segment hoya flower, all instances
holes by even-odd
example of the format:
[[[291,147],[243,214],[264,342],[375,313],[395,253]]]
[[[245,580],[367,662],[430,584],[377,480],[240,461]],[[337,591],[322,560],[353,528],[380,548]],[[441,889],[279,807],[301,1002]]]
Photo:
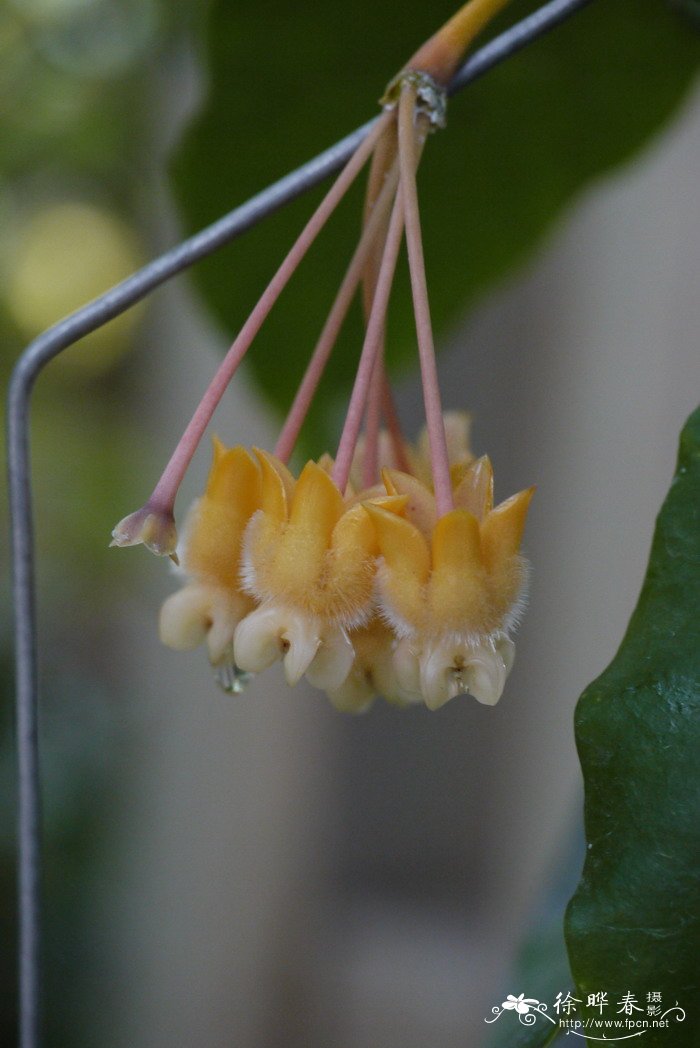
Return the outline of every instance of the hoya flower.
[[[350,671],[355,653],[347,631],[365,623],[371,614],[376,546],[374,529],[363,505],[347,506],[343,496],[321,463],[308,462],[292,490],[286,490],[278,471],[272,465],[272,456],[259,452],[262,475],[262,507],[252,518],[246,534],[242,577],[245,590],[260,604],[236,629],[234,643],[235,663],[248,672],[259,672],[282,657],[288,683],[295,684],[305,673],[312,684],[330,690],[340,687]],[[384,498],[383,503],[395,504],[397,500]]]
[[[349,636],[354,649],[354,660],[349,673],[340,687],[328,690],[328,697],[335,707],[344,712],[360,713],[368,710],[376,697],[380,696],[394,705],[403,706],[422,701],[420,696],[404,690],[397,675],[395,661],[396,637],[393,630],[376,614],[367,624],[351,632]]]
[[[387,468],[403,470],[414,476],[427,486],[432,485],[432,470],[429,438],[425,425],[421,430],[415,445],[394,436],[387,430],[381,429],[377,438],[377,458],[376,467],[380,472]],[[472,452],[470,444],[471,416],[465,411],[445,411],[443,415],[447,455],[450,467],[457,470],[473,462],[475,457]],[[365,464],[367,453],[367,439],[363,434],[358,440],[350,472],[351,483],[358,491],[364,486]]]
[[[376,527],[378,543],[383,560],[377,572],[378,599],[382,615],[400,640],[395,655],[396,674],[401,685],[407,692],[421,693],[427,705],[434,710],[460,693],[469,692],[483,704],[497,703],[513,661],[514,647],[509,635],[521,610],[528,568],[519,551],[528,507],[534,489],[524,490],[493,509],[493,474],[487,456],[462,469],[453,491],[454,509],[438,518],[433,493],[415,477],[387,469],[384,474],[387,493],[405,496],[405,503],[387,507],[369,503],[365,506]]]
[[[262,482],[259,462],[243,447],[226,448],[215,438],[213,460],[204,495],[191,507],[178,548],[181,571],[188,578],[184,587],[165,601],[160,614],[160,637],[165,644],[177,650],[191,650],[206,641],[211,664],[219,665],[231,659],[233,634],[238,623],[254,606],[254,601],[241,588],[239,580],[243,535],[251,517],[261,506]]]
[[[368,624],[350,634],[355,651],[355,657],[351,671],[342,686],[328,695],[337,708],[350,712],[362,712],[368,708],[377,695],[396,705],[403,706],[422,701],[419,687],[406,688],[397,674],[396,658],[399,639],[394,630],[376,613]],[[378,435],[378,466],[382,469],[385,480],[395,472],[386,468],[396,464],[399,456],[411,473],[396,472],[396,478],[404,478],[402,494],[393,484],[390,491],[395,498],[394,509],[422,515],[418,505],[420,498],[427,498],[429,509],[428,529],[434,525],[436,513],[434,497],[426,486],[431,482],[430,450],[427,432],[424,426],[415,445],[403,440],[397,442],[396,435],[382,429]],[[451,474],[456,482],[462,477],[468,465],[474,461],[469,441],[471,418],[466,412],[445,412],[443,417],[446,436],[446,446]],[[353,483],[360,488],[365,472],[366,438],[361,438],[356,449],[350,476]],[[387,488],[382,484],[357,493],[355,502],[365,502],[371,495],[375,504],[382,505],[379,496],[386,493]]]

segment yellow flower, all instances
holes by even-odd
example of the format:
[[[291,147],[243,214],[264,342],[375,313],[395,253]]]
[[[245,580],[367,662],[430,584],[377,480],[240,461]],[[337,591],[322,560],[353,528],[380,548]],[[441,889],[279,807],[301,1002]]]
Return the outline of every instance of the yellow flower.
[[[456,695],[468,691],[482,703],[497,703],[513,660],[514,646],[508,635],[518,619],[527,577],[527,565],[519,552],[528,506],[534,489],[524,490],[493,509],[493,474],[487,456],[452,470],[454,509],[437,520],[433,494],[424,484],[407,474],[385,469],[384,476],[387,494],[406,498],[404,503],[386,507],[366,503],[367,510],[374,523],[383,560],[376,573],[380,611],[400,641],[394,656],[398,681],[407,692],[420,693],[430,708],[437,708]]]
[[[382,471],[383,484],[355,493],[350,485],[344,497],[330,476],[334,465],[330,457],[307,463],[297,481],[273,454],[214,443],[214,457],[204,496],[191,508],[178,549],[186,585],[163,604],[160,622],[161,640],[182,651],[206,641],[211,663],[226,670],[256,674],[281,657],[288,682],[293,685],[305,674],[312,684],[325,690],[336,708],[360,713],[379,695],[400,706],[422,701],[436,709],[454,695],[468,691],[483,703],[497,702],[513,660],[514,647],[509,635],[521,606],[527,570],[519,548],[532,488],[493,508],[493,473],[487,456],[475,461],[468,447],[468,418],[454,414],[447,419],[454,509],[438,519],[434,494],[423,478],[428,475],[424,446],[406,447],[406,457],[419,476],[388,468]]]
[[[459,468],[475,461],[470,446],[471,417],[467,412],[449,411],[443,414],[449,464],[452,468]],[[427,486],[432,484],[429,441],[426,427],[423,427],[416,442],[415,446],[406,441],[400,441],[400,452],[403,456],[411,474]],[[381,429],[378,436],[378,466],[380,471],[386,468],[395,469],[400,468],[400,464],[397,460],[397,450],[391,437],[387,430]],[[365,456],[366,440],[363,434],[359,439],[353,459],[350,478],[355,489],[360,490],[363,485],[363,467]]]
[[[281,657],[289,684],[295,684],[305,673],[312,684],[330,690],[338,688],[349,674],[355,653],[347,631],[364,623],[371,615],[376,545],[374,529],[362,504],[348,505],[322,464],[308,462],[295,485],[286,487],[270,455],[258,451],[262,474],[262,509],[252,518],[246,535],[243,572],[244,588],[261,605],[243,620],[235,632],[234,647],[236,664],[248,672],[259,672]],[[385,498],[381,501],[393,505],[398,500]]]
[[[215,437],[213,461],[204,495],[191,507],[178,550],[182,570],[189,580],[183,588],[165,601],[160,614],[160,637],[165,644],[177,650],[191,650],[206,640],[211,663],[218,665],[231,659],[233,634],[238,623],[254,606],[254,602],[241,588],[239,578],[243,536],[249,520],[261,505],[262,484],[260,465],[244,447],[227,448]]]

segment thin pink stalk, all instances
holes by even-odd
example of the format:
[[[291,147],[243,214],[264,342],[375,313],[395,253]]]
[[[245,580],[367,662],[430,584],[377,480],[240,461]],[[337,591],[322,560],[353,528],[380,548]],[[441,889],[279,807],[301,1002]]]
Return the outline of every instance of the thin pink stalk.
[[[363,225],[367,223],[376,205],[389,171],[395,163],[398,172],[397,149],[398,144],[396,125],[392,123],[378,144],[373,155],[369,170],[363,215]],[[365,323],[368,319],[385,241],[389,218],[387,213],[381,237],[377,237],[371,256],[368,260],[363,277],[363,303]]]
[[[381,263],[359,364],[332,474],[333,480],[342,492],[346,489],[375,365],[382,343],[386,313],[397,260],[403,233],[403,197],[399,191],[395,199]]]
[[[384,371],[382,387],[382,410],[387,427],[397,468],[404,472],[410,472],[412,468],[406,453],[406,447],[390,385],[385,371]]]
[[[275,455],[285,463],[289,460],[355,293],[362,277],[366,262],[375,245],[395,191],[398,178],[398,164],[395,164],[387,176],[384,184],[361,235],[359,242],[322,331],[275,447]]]
[[[384,350],[384,331],[375,363],[371,380],[367,403],[365,423],[365,438],[362,468],[362,484],[364,488],[369,488],[379,480],[379,440],[382,412],[382,392],[384,380],[383,354]]]
[[[393,115],[388,112],[380,119],[355,152],[316,210],[273,277],[224,358],[177,445],[149,500],[150,505],[161,510],[172,510],[178,489],[196,449],[231,379],[272,307],[311,245],[371,154]]]
[[[403,88],[399,104],[399,157],[401,176],[400,186],[405,212],[406,236],[425,410],[434,488],[438,518],[453,509],[451,478],[431,322],[422,243],[414,158],[416,133],[414,127],[415,89],[408,85]]]

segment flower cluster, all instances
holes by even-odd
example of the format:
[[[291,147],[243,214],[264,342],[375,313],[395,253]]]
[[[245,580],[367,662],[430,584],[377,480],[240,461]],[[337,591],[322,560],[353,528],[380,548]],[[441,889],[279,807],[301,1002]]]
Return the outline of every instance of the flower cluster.
[[[498,701],[514,657],[511,633],[522,605],[527,569],[519,549],[532,488],[494,507],[490,460],[470,454],[467,416],[442,413],[424,264],[416,175],[429,132],[443,126],[448,82],[469,42],[507,0],[471,0],[417,52],[386,92],[384,110],[327,193],[271,279],[216,372],[146,504],[114,527],[113,545],[143,545],[178,562],[187,582],[162,608],[160,629],[163,642],[176,649],[192,649],[204,641],[223,687],[238,691],[246,679],[281,658],[290,685],[305,676],[343,710],[362,710],[379,694],[400,705],[423,702],[433,710],[466,691],[487,705]],[[204,495],[190,511],[182,537],[178,541],[173,507],[183,476],[223,394],[269,312],[328,218],[368,161],[369,174],[361,236],[322,329],[273,453],[214,443],[214,460]],[[287,466],[352,300],[361,290],[366,323],[363,347],[336,455],[307,463],[296,479]],[[387,309],[403,238],[406,243],[427,429],[414,448],[403,439],[384,362]]]
[[[493,509],[493,475],[488,457],[474,459],[467,446],[467,416],[447,417],[454,509],[438,519],[425,452],[405,446],[410,473],[392,467],[391,444],[383,438],[382,483],[363,490],[350,485],[341,493],[331,476],[331,458],[307,463],[296,480],[280,460],[265,451],[225,447],[215,440],[213,463],[204,496],[192,507],[177,551],[186,585],[164,603],[160,623],[161,638],[168,646],[185,651],[206,642],[210,659],[224,681],[238,682],[241,673],[257,674],[281,658],[288,683],[294,686],[304,675],[342,710],[364,710],[378,694],[400,705],[424,701],[433,710],[458,694],[469,692],[483,704],[498,701],[513,660],[512,630],[521,605],[527,570],[519,550],[531,489],[514,496]],[[359,446],[352,473],[361,478],[364,448]]]

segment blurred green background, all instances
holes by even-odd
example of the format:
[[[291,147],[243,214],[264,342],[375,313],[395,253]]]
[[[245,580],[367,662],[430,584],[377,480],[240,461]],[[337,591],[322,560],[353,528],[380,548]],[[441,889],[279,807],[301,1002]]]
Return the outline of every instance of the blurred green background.
[[[36,492],[42,662],[42,747],[46,841],[46,1008],[49,1044],[89,1045],[94,1035],[78,1020],[91,971],[107,969],[86,915],[94,892],[100,892],[97,869],[114,846],[110,819],[115,807],[113,770],[128,747],[129,728],[117,711],[124,686],[107,646],[112,613],[135,582],[134,564],[122,564],[124,593],[108,589],[106,538],[121,507],[141,497],[141,469],[153,468],[141,419],[131,406],[138,381],[133,353],[148,342],[147,307],[140,307],[114,321],[55,361],[40,381],[34,398],[32,436]],[[154,253],[156,243],[152,203],[162,171],[157,119],[159,85],[172,67],[179,70],[201,5],[144,0],[5,0],[0,7],[0,337],[3,386],[20,349],[39,332],[127,275]],[[15,1042],[14,859],[11,638],[9,616],[2,616],[3,716],[2,927],[0,1042]],[[6,553],[3,575],[4,605],[9,608]]]
[[[46,852],[46,1006],[48,1046],[212,1046],[422,1045],[480,1044],[481,1008],[492,1005],[576,792],[569,714],[577,693],[614,649],[638,584],[655,507],[665,486],[694,371],[689,350],[697,308],[689,280],[698,240],[687,212],[694,122],[642,159],[631,195],[588,197],[573,226],[553,224],[566,202],[664,125],[688,94],[698,62],[698,37],[660,1],[601,3],[453,103],[448,130],[429,148],[422,184],[429,272],[438,323],[451,335],[443,363],[447,406],[477,409],[477,450],[495,451],[500,497],[536,480],[543,486],[531,541],[538,566],[525,656],[506,699],[487,723],[472,707],[399,716],[380,708],[358,722],[337,717],[311,692],[259,682],[236,708],[216,692],[203,661],[158,650],[154,619],[159,600],[173,587],[161,562],[105,548],[114,522],[143,501],[211,369],[312,205],[304,199],[197,269],[197,280],[220,327],[216,328],[182,279],[65,353],[46,370],[35,392],[32,435],[37,514]],[[183,0],[6,0],[0,11],[0,332],[3,381],[25,342],[191,230],[209,222],[364,120],[395,67],[452,11],[449,3],[327,5]],[[270,444],[275,426],[252,381],[279,408],[288,398],[350,248],[360,203],[355,194],[270,320],[247,378],[238,383],[216,426],[225,439]],[[12,1044],[15,1024],[11,637],[8,616],[2,619],[3,704],[2,941],[0,1040]],[[317,453],[340,425],[341,392],[352,374],[356,317],[307,435]],[[392,319],[392,353],[408,374],[412,338],[401,286]],[[410,376],[398,390],[406,427],[414,433],[421,408]],[[559,240],[515,282],[511,274],[547,233]],[[181,499],[180,514],[201,485],[209,450],[202,450]],[[464,327],[464,313],[508,274],[511,282]],[[653,157],[669,153],[671,168],[653,168]],[[634,537],[623,532],[629,515],[640,523]],[[602,593],[607,615],[594,629]],[[608,452],[618,438],[630,454]],[[518,1],[515,15],[538,5]],[[174,170],[175,205],[166,171]]]

